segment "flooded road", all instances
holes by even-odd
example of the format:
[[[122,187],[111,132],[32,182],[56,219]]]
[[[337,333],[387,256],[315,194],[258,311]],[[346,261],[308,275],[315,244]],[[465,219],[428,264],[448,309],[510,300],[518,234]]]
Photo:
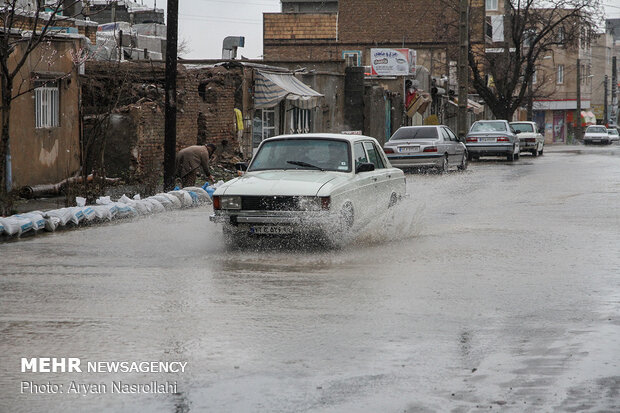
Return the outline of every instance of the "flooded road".
[[[390,215],[381,217],[341,251],[301,250],[285,245],[256,250],[226,251],[219,227],[208,222],[209,208],[166,213],[129,222],[45,235],[0,245],[0,411],[15,412],[189,412],[431,412],[512,411],[517,412],[620,411],[620,147],[547,150],[542,158],[523,157],[513,164],[493,160],[474,162],[466,173],[408,176],[409,198]],[[87,361],[187,361],[184,373],[143,372],[21,373],[21,357],[72,357]],[[113,392],[114,381],[129,383],[176,383],[175,391],[158,394]],[[62,394],[24,392],[22,382],[63,384]],[[70,383],[107,385],[103,394],[68,393]]]

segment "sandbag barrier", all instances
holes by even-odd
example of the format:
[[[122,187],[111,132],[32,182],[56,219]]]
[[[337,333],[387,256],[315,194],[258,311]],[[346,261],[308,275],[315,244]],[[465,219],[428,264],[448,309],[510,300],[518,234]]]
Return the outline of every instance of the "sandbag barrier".
[[[85,198],[76,197],[77,206],[45,211],[33,211],[0,218],[0,241],[28,234],[35,234],[43,232],[53,232],[60,229],[69,228],[158,213],[170,210],[189,208],[211,203],[211,196],[205,189],[198,187],[188,187],[164,193],[160,193],[143,199],[138,194],[131,198],[124,195],[114,202],[109,196],[97,198],[95,205],[85,205]]]

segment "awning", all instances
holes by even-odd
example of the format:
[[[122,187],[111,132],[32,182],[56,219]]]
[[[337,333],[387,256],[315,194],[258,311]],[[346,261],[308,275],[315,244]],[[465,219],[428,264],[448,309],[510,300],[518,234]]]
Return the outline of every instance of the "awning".
[[[258,70],[257,69],[255,79],[254,104],[256,108],[266,108],[275,106],[284,99],[290,100],[293,105],[302,109],[309,109],[318,106],[318,98],[323,96],[300,81],[291,73],[277,73]]]
[[[468,99],[467,102],[467,108],[471,110],[476,114],[480,114],[484,112],[484,106],[472,100]],[[454,102],[449,101],[457,106],[458,106],[458,98],[454,98]]]
[[[418,92],[416,96],[409,102],[407,109],[407,116],[412,117],[417,113],[423,114],[426,110],[429,104],[431,103],[432,99],[429,93],[425,92]]]

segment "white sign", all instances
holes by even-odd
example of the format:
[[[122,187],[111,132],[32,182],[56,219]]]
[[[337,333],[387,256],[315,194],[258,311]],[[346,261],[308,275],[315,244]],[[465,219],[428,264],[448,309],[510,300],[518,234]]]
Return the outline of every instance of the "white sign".
[[[371,51],[371,74],[377,76],[402,76],[415,75],[416,55],[416,51],[411,49],[393,49],[373,48]]]

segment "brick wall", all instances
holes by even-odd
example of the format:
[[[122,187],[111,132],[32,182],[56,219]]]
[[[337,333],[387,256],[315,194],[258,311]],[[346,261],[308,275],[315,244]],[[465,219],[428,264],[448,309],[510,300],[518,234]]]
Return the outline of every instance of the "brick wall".
[[[338,17],[337,13],[329,14],[269,13],[264,13],[264,39],[337,39],[337,29]]]

